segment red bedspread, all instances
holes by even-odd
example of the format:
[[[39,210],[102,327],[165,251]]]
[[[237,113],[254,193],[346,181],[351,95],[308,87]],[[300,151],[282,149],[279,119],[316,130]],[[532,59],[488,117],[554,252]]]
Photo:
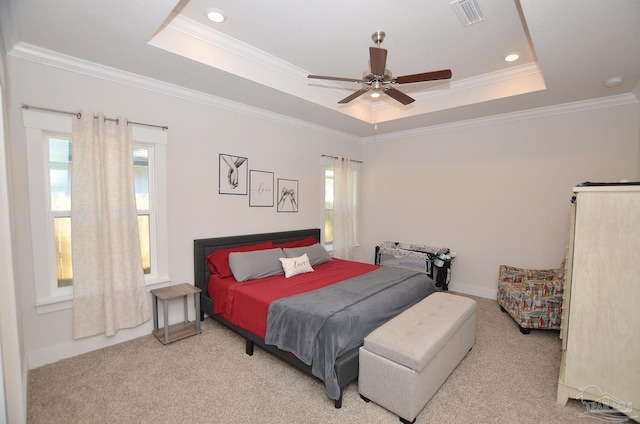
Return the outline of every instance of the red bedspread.
[[[209,282],[209,292],[214,294],[214,313],[219,314],[228,321],[261,337],[265,338],[268,308],[272,301],[318,289],[377,269],[378,265],[343,260],[334,258],[332,262],[325,263],[314,267],[314,272],[303,274],[288,278],[281,275],[238,283],[233,277],[222,278],[214,273]]]

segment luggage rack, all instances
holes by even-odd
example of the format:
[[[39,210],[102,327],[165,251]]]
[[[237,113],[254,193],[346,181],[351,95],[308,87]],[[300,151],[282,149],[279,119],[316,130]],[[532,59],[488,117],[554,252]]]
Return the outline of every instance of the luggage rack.
[[[446,247],[437,247],[408,243],[385,241],[375,248],[375,264],[383,266],[387,266],[412,270],[425,273],[436,282],[436,286],[444,290],[448,290],[448,285],[451,278],[451,263],[457,254]]]

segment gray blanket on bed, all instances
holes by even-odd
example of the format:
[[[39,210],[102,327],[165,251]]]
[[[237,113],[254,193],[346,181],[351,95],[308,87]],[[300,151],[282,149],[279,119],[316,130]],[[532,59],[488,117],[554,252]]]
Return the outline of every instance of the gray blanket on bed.
[[[274,301],[269,307],[267,320],[266,343],[292,353],[306,364],[311,366],[313,375],[323,380],[329,397],[336,400],[340,397],[340,389],[334,367],[336,358],[345,352],[362,344],[365,336],[376,328],[437,290],[432,280],[426,274],[398,268],[382,267],[375,271],[314,291]]]

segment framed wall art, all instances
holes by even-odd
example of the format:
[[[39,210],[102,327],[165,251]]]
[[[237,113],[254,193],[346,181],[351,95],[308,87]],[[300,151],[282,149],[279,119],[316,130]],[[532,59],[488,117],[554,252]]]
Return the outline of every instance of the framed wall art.
[[[249,206],[254,207],[274,207],[274,173],[272,172],[255,170],[250,170],[250,174],[249,185],[250,189],[249,194]]]
[[[282,179],[278,178],[277,183],[277,193],[278,199],[277,208],[277,212],[298,212],[298,198],[299,194],[298,189],[298,180]]]
[[[219,154],[219,194],[228,194],[247,195],[248,179],[248,158],[226,154]]]

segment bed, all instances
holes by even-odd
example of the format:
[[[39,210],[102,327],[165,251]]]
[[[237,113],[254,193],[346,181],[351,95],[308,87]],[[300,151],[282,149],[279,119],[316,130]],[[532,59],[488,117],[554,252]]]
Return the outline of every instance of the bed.
[[[365,336],[370,331],[437,290],[433,281],[426,274],[374,265],[329,258],[312,266],[313,271],[287,278],[283,275],[260,275],[256,279],[256,270],[267,256],[282,256],[283,251],[292,258],[281,264],[287,266],[302,258],[319,261],[314,252],[319,249],[320,229],[298,230],[194,240],[194,261],[195,285],[201,289],[201,320],[207,315],[243,336],[246,341],[245,353],[252,356],[255,344],[302,370],[321,379],[325,384],[329,398],[333,400],[336,408],[342,407],[342,389],[358,377],[358,350]],[[313,337],[302,336],[310,327],[316,332]],[[226,267],[235,266],[230,274],[229,268],[222,270],[221,259]],[[349,300],[351,295],[362,297],[356,301]],[[304,251],[306,256],[294,257]],[[324,317],[311,314],[328,314]]]

